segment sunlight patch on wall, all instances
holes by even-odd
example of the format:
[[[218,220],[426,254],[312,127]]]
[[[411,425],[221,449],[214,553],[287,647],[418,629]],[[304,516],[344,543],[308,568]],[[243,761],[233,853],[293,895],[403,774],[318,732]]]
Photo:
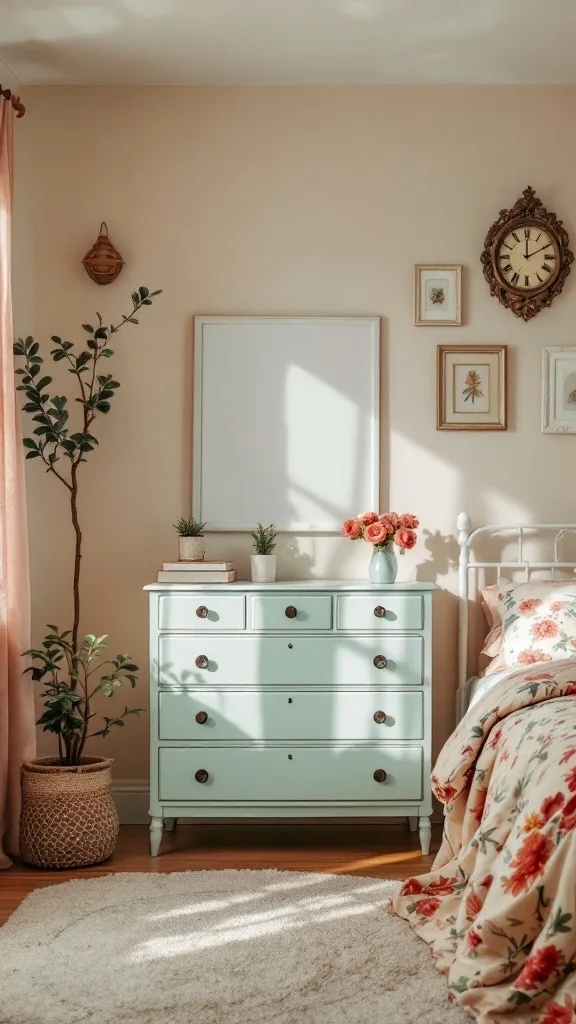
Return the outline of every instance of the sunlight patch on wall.
[[[286,453],[290,498],[300,510],[301,520],[313,523],[325,519],[326,495],[335,495],[334,475],[338,474],[338,506],[328,510],[338,518],[345,519],[356,506],[356,480],[364,478],[364,463],[369,454],[370,425],[369,419],[352,399],[300,366],[291,365],[286,376],[284,418],[286,426]],[[314,432],[309,434],[310,417],[301,415],[301,406],[316,410]],[[335,446],[342,454],[341,462],[336,466],[333,459],[323,458],[323,453],[333,452]],[[303,460],[302,453],[307,450],[311,453],[308,463]]]

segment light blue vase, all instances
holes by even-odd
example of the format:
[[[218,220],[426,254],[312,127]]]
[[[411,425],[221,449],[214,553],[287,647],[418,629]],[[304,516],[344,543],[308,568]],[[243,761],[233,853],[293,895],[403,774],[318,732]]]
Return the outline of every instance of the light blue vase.
[[[398,568],[396,556],[394,553],[392,544],[381,549],[374,549],[369,567],[369,580],[373,583],[395,583]]]

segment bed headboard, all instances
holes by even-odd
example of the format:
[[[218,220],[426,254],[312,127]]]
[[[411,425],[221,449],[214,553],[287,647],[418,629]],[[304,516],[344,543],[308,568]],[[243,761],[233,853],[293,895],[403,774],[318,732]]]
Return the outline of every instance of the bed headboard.
[[[527,580],[533,571],[551,570],[554,579],[558,570],[576,571],[576,561],[560,561],[560,544],[567,533],[576,533],[576,523],[545,523],[483,526],[472,531],[470,516],[465,512],[460,512],[457,522],[459,550],[459,622],[457,711],[458,719],[465,713],[468,701],[468,656],[469,604],[471,597],[470,578],[474,578],[474,598],[478,591],[478,570],[493,569],[501,576],[503,569],[510,573],[524,572]],[[511,560],[489,561],[476,561],[472,555],[472,547],[475,540],[482,535],[496,535],[503,535],[506,542],[515,541],[517,557]],[[526,557],[524,542],[540,535],[546,540],[554,555],[550,560],[536,561]]]

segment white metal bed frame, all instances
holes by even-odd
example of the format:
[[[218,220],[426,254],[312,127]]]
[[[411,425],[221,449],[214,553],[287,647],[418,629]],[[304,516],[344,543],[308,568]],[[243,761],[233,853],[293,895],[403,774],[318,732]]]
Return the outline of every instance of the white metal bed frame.
[[[471,531],[471,518],[466,512],[460,512],[457,523],[460,552],[459,561],[459,622],[457,710],[458,720],[465,714],[468,702],[468,644],[469,622],[470,576],[474,574],[476,594],[478,590],[477,570],[482,569],[496,569],[499,576],[502,570],[523,571],[527,580],[533,570],[552,569],[552,578],[556,578],[556,571],[562,569],[576,571],[576,561],[560,561],[559,556],[559,545],[567,533],[576,533],[576,523],[551,523],[519,524],[499,526],[495,525],[487,525]],[[515,534],[517,545],[517,559],[496,562],[478,561],[471,557],[471,547],[475,539],[484,534],[497,534]],[[533,534],[547,531],[555,531],[553,542],[553,559],[546,561],[534,561],[524,557],[524,540],[527,533]]]

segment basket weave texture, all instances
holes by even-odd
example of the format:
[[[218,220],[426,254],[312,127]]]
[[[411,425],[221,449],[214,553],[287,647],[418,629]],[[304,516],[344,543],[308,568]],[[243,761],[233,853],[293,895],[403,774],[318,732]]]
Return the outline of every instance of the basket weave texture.
[[[22,763],[22,808],[20,826],[20,844],[22,857],[29,864],[40,867],[57,868],[70,868],[99,863],[107,859],[113,852],[118,836],[119,824],[116,810],[111,794],[111,759],[85,757],[79,766],[70,767],[62,766],[56,758],[46,758]]]

